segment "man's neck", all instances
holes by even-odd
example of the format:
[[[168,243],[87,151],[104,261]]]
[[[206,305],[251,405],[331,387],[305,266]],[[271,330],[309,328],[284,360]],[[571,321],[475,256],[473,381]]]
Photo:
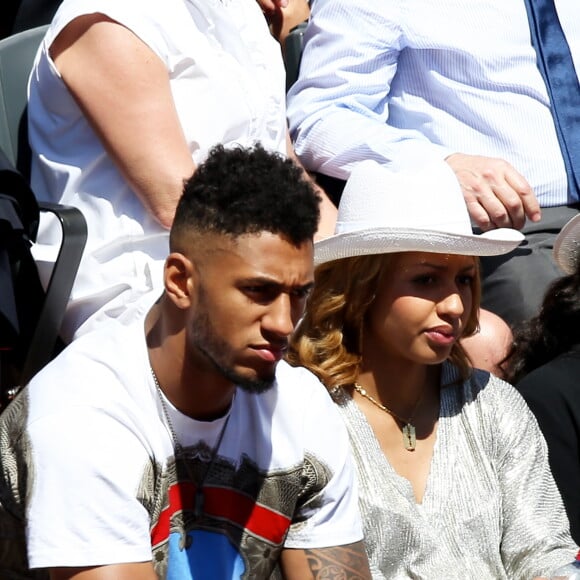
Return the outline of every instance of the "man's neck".
[[[161,389],[170,402],[184,414],[198,420],[210,421],[224,415],[230,407],[237,387],[207,364],[197,364],[193,357],[186,355],[185,340],[185,329],[171,324],[170,317],[160,316],[160,306],[158,302],[150,311],[146,318],[145,329],[150,364]]]

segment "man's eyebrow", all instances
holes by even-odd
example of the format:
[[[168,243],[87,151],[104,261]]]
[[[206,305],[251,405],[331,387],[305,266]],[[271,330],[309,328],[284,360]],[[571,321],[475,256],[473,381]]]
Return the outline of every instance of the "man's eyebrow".
[[[251,284],[260,285],[274,285],[281,286],[282,284],[279,280],[265,276],[256,276],[252,277],[243,277],[238,281],[242,284],[246,284],[253,285]]]
[[[293,287],[296,289],[302,290],[303,291],[307,291],[311,290],[314,286],[314,282],[309,282],[309,283],[302,285]]]
[[[314,286],[314,281],[312,281],[302,285],[287,285],[276,279],[271,278],[264,276],[257,276],[259,277],[247,278],[241,279],[239,283],[242,285],[254,285],[276,287],[282,289],[289,290],[311,290]]]

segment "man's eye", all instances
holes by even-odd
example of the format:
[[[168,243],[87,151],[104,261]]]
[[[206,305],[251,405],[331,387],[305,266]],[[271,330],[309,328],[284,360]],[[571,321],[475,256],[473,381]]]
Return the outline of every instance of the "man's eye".
[[[313,288],[309,287],[308,288],[298,289],[293,291],[293,295],[298,298],[301,299],[306,299],[310,294]]]
[[[245,293],[255,296],[265,296],[274,292],[270,287],[258,286],[248,286],[244,288]]]
[[[243,292],[250,298],[258,302],[268,302],[274,300],[279,293],[279,289],[277,287],[266,285],[252,285],[243,287]]]

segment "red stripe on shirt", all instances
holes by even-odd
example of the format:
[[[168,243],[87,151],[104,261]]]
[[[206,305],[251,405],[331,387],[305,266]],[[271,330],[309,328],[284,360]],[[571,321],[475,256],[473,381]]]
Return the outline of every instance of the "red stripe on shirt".
[[[227,488],[204,486],[204,513],[217,518],[227,520],[274,544],[281,544],[290,525],[291,519],[265,506],[258,504],[251,498],[236,490]],[[151,545],[155,546],[168,538],[171,518],[174,514],[184,510],[193,510],[196,487],[193,483],[181,483],[172,485],[168,490],[169,506],[161,512],[157,524],[151,529]]]

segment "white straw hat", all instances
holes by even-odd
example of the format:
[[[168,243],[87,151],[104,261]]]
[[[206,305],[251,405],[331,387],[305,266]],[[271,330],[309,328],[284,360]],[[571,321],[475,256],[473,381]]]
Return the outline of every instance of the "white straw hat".
[[[553,253],[555,261],[566,274],[572,274],[576,271],[577,264],[580,259],[580,213],[568,221],[561,230],[556,239],[554,245]]]
[[[393,172],[373,161],[367,160],[355,166],[345,186],[339,206],[335,235],[315,243],[315,265],[348,257],[396,252],[415,251],[483,256],[504,254],[516,248],[524,238],[518,230],[506,228],[496,229],[479,235],[473,234],[469,216],[459,184],[451,168],[443,161],[420,168],[417,172]]]

